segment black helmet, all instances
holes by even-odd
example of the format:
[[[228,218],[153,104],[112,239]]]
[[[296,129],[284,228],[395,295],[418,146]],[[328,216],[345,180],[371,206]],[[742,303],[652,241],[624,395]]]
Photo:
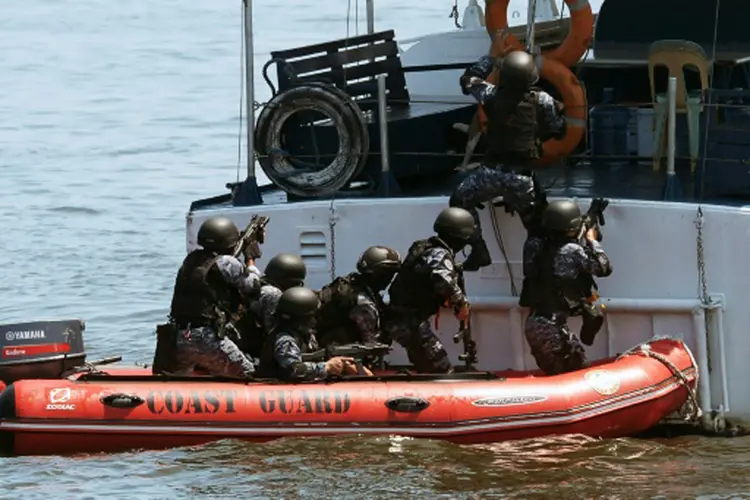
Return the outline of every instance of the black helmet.
[[[273,257],[268,263],[265,269],[264,276],[267,280],[281,289],[284,290],[294,287],[302,286],[306,277],[306,266],[300,257],[294,254],[280,253]]]
[[[579,230],[582,223],[581,211],[577,204],[570,200],[557,200],[549,203],[543,214],[542,224],[545,229],[552,232],[566,233],[575,230]]]
[[[218,252],[226,251],[232,248],[239,241],[239,232],[236,226],[232,220],[226,217],[217,216],[209,218],[200,226],[197,237],[199,245],[208,250]]]
[[[463,241],[468,241],[476,231],[476,225],[471,213],[464,209],[456,207],[450,207],[443,210],[436,219],[433,226],[433,230],[442,238],[446,237]]]
[[[289,319],[302,319],[314,317],[320,305],[317,294],[312,289],[301,287],[292,287],[283,292],[277,305],[275,312],[280,318]]]
[[[535,84],[539,79],[539,72],[534,57],[526,52],[522,51],[513,51],[498,61],[500,83],[502,86],[525,89]]]
[[[382,246],[373,246],[364,251],[358,260],[356,266],[358,272],[362,274],[370,274],[388,271],[394,273],[400,268],[400,256],[396,250]]]

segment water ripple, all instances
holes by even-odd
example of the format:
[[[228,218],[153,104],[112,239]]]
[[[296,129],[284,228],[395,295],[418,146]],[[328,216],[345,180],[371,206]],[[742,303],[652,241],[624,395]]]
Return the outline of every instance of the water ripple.
[[[0,12],[0,114],[5,119],[0,125],[0,218],[3,286],[0,323],[20,322],[34,319],[79,318],[86,320],[86,345],[92,358],[120,353],[127,362],[152,361],[155,325],[165,319],[176,271],[185,252],[185,214],[191,200],[225,192],[224,183],[235,178],[241,67],[239,2],[130,0],[113,6],[98,0],[5,1]],[[394,437],[323,439],[289,439],[260,445],[234,441],[167,451],[64,457],[0,458],[4,476],[1,497],[30,499],[69,498],[177,499],[182,498],[376,498],[380,499],[595,498],[749,498],[746,479],[750,442],[744,439],[600,440],[571,436],[482,446],[464,446]],[[255,2],[256,52],[261,62],[269,51],[346,36],[346,1],[315,2],[293,0],[289,2]],[[378,0],[377,25],[395,29],[399,39],[453,27],[443,3],[411,5],[395,0]],[[257,101],[270,97],[256,69]],[[359,33],[364,33],[364,6],[361,1]]]

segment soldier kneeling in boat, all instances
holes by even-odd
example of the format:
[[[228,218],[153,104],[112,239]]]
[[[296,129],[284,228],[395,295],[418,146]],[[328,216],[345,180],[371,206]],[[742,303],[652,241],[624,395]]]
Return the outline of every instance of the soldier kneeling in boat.
[[[234,330],[231,320],[247,297],[258,291],[260,275],[251,256],[246,264],[231,255],[240,237],[238,229],[232,221],[225,217],[211,217],[203,223],[198,232],[198,244],[202,247],[187,255],[177,275],[170,312],[170,327],[177,329],[174,350],[174,365],[170,371],[178,372],[190,370],[197,365],[212,374],[251,377],[254,372],[254,365],[228,335]]]
[[[324,286],[318,294],[322,305],[317,316],[317,326],[318,338],[322,346],[349,344],[372,344],[379,340],[381,332],[381,318],[385,309],[385,305],[381,294],[392,281],[400,266],[400,256],[396,250],[381,246],[371,246],[361,255],[356,264],[357,271],[335,279],[331,284]]]
[[[410,361],[418,372],[446,373],[453,370],[445,349],[427,322],[431,316],[436,315],[443,306],[452,307],[458,319],[467,320],[469,313],[469,303],[459,283],[455,254],[466,246],[477,229],[472,215],[464,209],[451,207],[444,210],[437,217],[433,226],[436,236],[412,244],[397,276],[389,288],[390,301],[383,328],[385,335],[405,347]]]
[[[286,253],[280,253],[272,258],[268,263],[262,276],[259,281],[260,286],[259,291],[251,300],[238,325],[243,339],[242,350],[257,360],[260,356],[262,348],[269,333],[273,330],[276,321],[275,314],[276,307],[283,292],[292,287],[304,286],[304,281],[306,277],[306,266],[299,256]]]
[[[450,205],[467,209],[474,218],[477,230],[471,241],[471,253],[463,264],[463,271],[474,271],[491,264],[491,257],[482,235],[477,208],[499,196],[503,197],[505,210],[510,213],[518,213],[527,229],[539,205],[545,203],[532,175],[519,175],[509,169],[515,167],[528,168],[533,162],[541,157],[543,142],[551,138],[562,138],[566,132],[562,104],[540,89],[533,86],[539,79],[538,70],[533,56],[523,51],[513,51],[496,61],[487,55],[465,71],[460,80],[462,92],[473,96],[478,102],[483,104],[487,114],[487,133],[488,147],[482,164],[459,183],[450,199]],[[498,64],[500,86],[496,86],[485,81]]]
[[[303,381],[322,380],[329,377],[344,375],[356,375],[358,371],[354,358],[334,357],[325,362],[304,362],[301,355],[318,350],[318,345],[315,333],[316,316],[320,303],[316,293],[308,288],[294,287],[288,289],[281,295],[275,312],[277,323],[263,347],[258,373],[260,377],[291,381]]]
[[[553,375],[580,369],[589,365],[579,339],[567,327],[567,317],[576,314],[586,314],[585,308],[590,308],[593,277],[606,277],[612,273],[612,265],[597,238],[597,228],[584,226],[581,212],[576,203],[570,200],[551,201],[544,212],[542,222],[545,238],[529,239],[524,258],[525,281],[522,302],[530,307],[530,314],[525,323],[525,335],[539,368],[549,375]],[[594,335],[586,343],[590,346]]]

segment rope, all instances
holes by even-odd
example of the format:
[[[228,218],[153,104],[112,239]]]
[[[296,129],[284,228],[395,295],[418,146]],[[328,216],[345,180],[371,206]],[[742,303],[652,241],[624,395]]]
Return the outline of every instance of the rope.
[[[329,229],[331,246],[330,253],[330,276],[332,282],[336,277],[336,240],[335,235],[336,217],[335,206],[336,192],[334,192],[331,198],[329,209]],[[348,0],[347,4],[346,25],[346,39],[344,50],[348,50],[348,41],[350,37],[351,2],[351,0]],[[345,85],[347,81],[347,67],[343,64],[343,77]],[[358,14],[357,12],[355,22],[355,28],[358,33]],[[355,0],[356,4],[355,8],[358,10],[358,0]]]
[[[513,297],[518,296],[518,291],[516,286],[511,264],[510,263],[504,243],[498,220],[495,206],[490,201],[490,215],[495,236],[499,247],[504,258],[511,283],[511,292]]]
[[[642,354],[657,360],[666,366],[686,389],[688,393],[688,408],[683,414],[683,418],[687,421],[694,421],[699,419],[703,414],[698,403],[697,393],[695,388],[690,386],[690,382],[683,372],[676,367],[668,358],[661,354],[653,351],[648,343],[642,343],[624,352],[617,357],[618,360],[630,355]],[[695,370],[695,387],[698,387],[699,377],[698,366],[690,349],[684,342],[680,340],[688,355]],[[679,340],[668,336],[654,336],[650,341],[661,340]]]
[[[62,374],[62,378],[73,380],[76,375],[83,374],[107,375],[107,373],[101,370],[95,365],[87,362],[80,366],[72,368],[69,370]]]

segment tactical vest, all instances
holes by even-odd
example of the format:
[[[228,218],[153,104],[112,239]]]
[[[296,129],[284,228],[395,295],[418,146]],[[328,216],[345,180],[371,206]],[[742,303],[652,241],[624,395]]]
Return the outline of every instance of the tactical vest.
[[[244,352],[254,358],[258,359],[261,355],[264,344],[267,337],[263,322],[263,318],[261,314],[259,302],[263,294],[264,287],[270,286],[275,288],[277,287],[264,278],[261,278],[259,292],[251,298],[249,304],[243,308],[238,322],[235,326],[239,330],[242,337],[242,341],[240,347]]]
[[[220,313],[224,313],[227,317],[237,311],[241,302],[241,296],[238,290],[225,281],[215,263],[219,256],[203,248],[192,252],[186,257],[177,275],[171,306],[170,316],[177,325],[182,326],[189,324],[194,327],[203,326],[218,327],[217,323]]]
[[[590,275],[582,272],[573,280],[561,278],[555,275],[554,268],[554,261],[563,246],[569,243],[568,241],[557,241],[545,240],[544,247],[535,260],[532,273],[524,279],[524,284],[519,305],[529,307],[538,311],[550,313],[561,312],[571,314],[580,313],[580,306],[591,294],[593,279]]]
[[[380,311],[384,310],[382,300],[379,294],[373,292],[363,281],[363,276],[355,272],[343,277],[338,277],[331,283],[323,287],[318,294],[321,304],[317,317],[317,327],[318,337],[322,345],[355,343],[359,341],[360,333],[355,323],[349,317],[351,311],[357,304],[359,295],[363,293],[373,300]]]
[[[415,310],[421,319],[425,319],[437,313],[446,300],[434,292],[434,286],[428,269],[420,273],[417,269],[417,264],[424,254],[430,249],[438,247],[447,249],[452,252],[438,237],[417,241],[410,247],[397,275],[389,289],[390,307]]]
[[[258,377],[283,380],[288,378],[287,373],[282,370],[274,356],[275,344],[278,337],[283,334],[292,334],[296,341],[301,354],[303,354],[317,350],[318,346],[315,336],[305,336],[306,338],[299,334],[296,334],[284,325],[279,325],[267,336],[261,352],[258,369]]]
[[[522,94],[514,94],[505,89],[500,88],[495,98],[489,101],[487,132],[488,144],[486,162],[523,165],[540,158],[542,154],[542,145],[539,136],[537,91],[533,88]]]

